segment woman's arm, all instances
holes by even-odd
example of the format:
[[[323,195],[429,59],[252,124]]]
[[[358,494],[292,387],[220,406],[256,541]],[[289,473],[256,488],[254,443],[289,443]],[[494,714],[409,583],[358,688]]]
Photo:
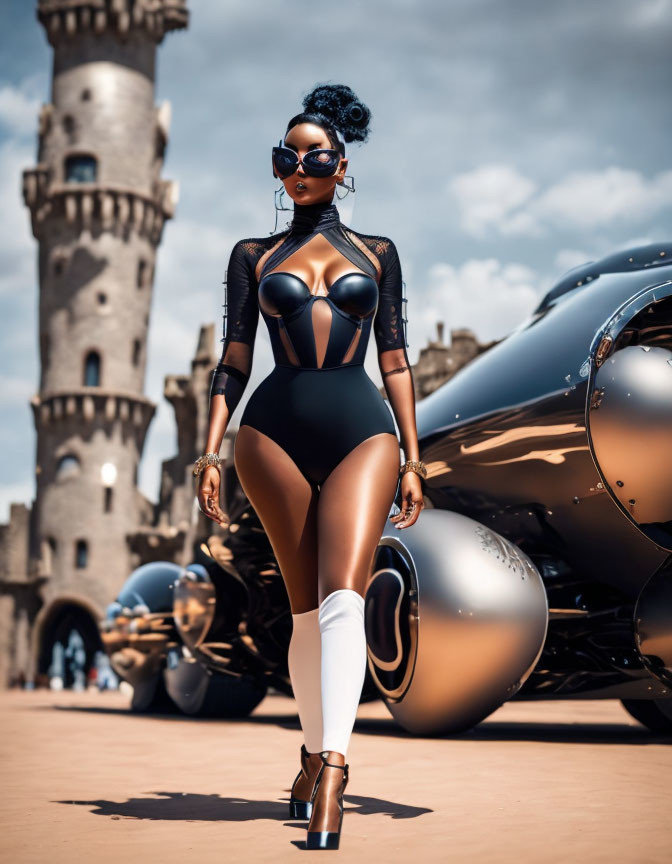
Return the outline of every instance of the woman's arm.
[[[416,424],[414,384],[410,365],[406,351],[406,334],[404,322],[402,273],[397,251],[393,242],[385,237],[381,259],[382,271],[379,286],[379,302],[373,327],[378,353],[378,361],[385,389],[399,429],[401,445],[407,460],[419,460],[419,449]],[[406,472],[401,477],[402,495],[402,511],[390,521],[398,520],[397,527],[407,527],[415,522],[422,506],[422,488],[420,476],[413,472]]]
[[[245,390],[250,376],[259,314],[256,285],[252,260],[245,250],[245,241],[239,241],[233,248],[227,269],[223,345],[221,358],[213,373],[210,390],[209,428],[205,452],[218,453],[229,422]]]
[[[382,271],[379,286],[379,302],[373,327],[378,353],[378,362],[386,392],[400,432],[401,445],[407,459],[419,460],[415,410],[415,399],[413,377],[406,351],[406,337],[404,323],[402,272],[397,251],[392,241],[384,238],[386,249],[381,261]]]
[[[205,452],[218,454],[230,420],[246,388],[250,376],[259,314],[253,258],[246,249],[246,241],[239,241],[232,250],[226,276],[226,303],[222,354],[211,380],[209,406],[209,427],[206,442]],[[219,505],[220,477],[219,468],[210,465],[201,472],[198,493],[199,506],[203,513],[221,525],[226,525],[226,516]]]

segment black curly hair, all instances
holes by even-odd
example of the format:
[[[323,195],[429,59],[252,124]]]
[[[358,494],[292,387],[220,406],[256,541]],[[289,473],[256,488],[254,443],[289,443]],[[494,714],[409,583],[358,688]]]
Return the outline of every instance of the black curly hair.
[[[287,126],[285,135],[297,124],[307,122],[314,123],[324,129],[333,147],[345,155],[345,149],[335,130],[339,130],[346,142],[356,141],[363,142],[368,138],[371,113],[368,107],[359,99],[351,88],[345,85],[322,83],[315,86],[303,99],[304,111],[291,118]]]

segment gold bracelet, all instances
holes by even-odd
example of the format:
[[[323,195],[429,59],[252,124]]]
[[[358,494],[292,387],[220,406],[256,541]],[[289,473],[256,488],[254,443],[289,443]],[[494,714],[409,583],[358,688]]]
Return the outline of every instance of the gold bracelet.
[[[416,460],[408,460],[400,467],[400,476],[409,471],[412,471],[425,478],[427,474],[427,471],[424,462]]]
[[[198,458],[194,464],[193,476],[199,476],[205,468],[211,465],[214,465],[219,468],[221,464],[221,460],[218,454],[214,453],[206,453]]]

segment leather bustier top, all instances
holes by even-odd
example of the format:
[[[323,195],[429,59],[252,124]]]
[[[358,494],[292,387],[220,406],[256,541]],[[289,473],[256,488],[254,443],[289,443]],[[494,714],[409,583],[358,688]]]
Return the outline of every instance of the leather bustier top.
[[[224,342],[239,341],[253,344],[259,310],[266,323],[276,364],[309,369],[324,369],[364,363],[370,333],[373,328],[379,352],[407,346],[403,312],[403,283],[396,249],[388,238],[362,234],[342,225],[335,203],[301,205],[295,203],[293,220],[288,230],[267,238],[239,241],[234,248],[227,272],[227,295]],[[310,241],[317,234],[322,234],[353,268],[326,286],[327,295],[313,293],[302,277],[281,266],[287,258]],[[259,259],[272,248],[263,265],[257,282],[256,270]]]
[[[275,271],[262,279],[259,288],[259,300],[262,308],[269,316],[289,318],[301,311],[310,298],[316,299],[320,297],[335,305],[340,310],[354,319],[360,320],[369,316],[375,311],[378,300],[377,280],[364,274],[347,273],[340,277],[330,286],[328,296],[313,295],[303,279],[291,273]]]

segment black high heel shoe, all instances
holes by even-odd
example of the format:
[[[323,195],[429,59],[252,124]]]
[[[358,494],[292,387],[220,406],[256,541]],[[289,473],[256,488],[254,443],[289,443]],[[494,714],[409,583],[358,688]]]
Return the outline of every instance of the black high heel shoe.
[[[295,796],[294,791],[297,783],[303,774],[309,779],[311,774],[310,756],[319,754],[310,754],[307,750],[304,743],[301,747],[301,763],[302,767],[293,783],[290,796],[289,809],[290,818],[295,819],[310,819],[312,812],[312,799],[315,791],[316,779],[313,783],[313,787],[309,800],[304,800]]]
[[[315,783],[311,799],[311,805],[313,805],[320,788],[325,766],[339,768],[344,772],[340,788],[337,793],[337,800],[340,813],[337,831],[322,830],[318,831],[311,831],[310,826],[307,832],[306,849],[338,849],[343,818],[343,794],[349,779],[349,764],[339,765],[327,761],[329,751],[324,751],[318,754],[322,761]]]

